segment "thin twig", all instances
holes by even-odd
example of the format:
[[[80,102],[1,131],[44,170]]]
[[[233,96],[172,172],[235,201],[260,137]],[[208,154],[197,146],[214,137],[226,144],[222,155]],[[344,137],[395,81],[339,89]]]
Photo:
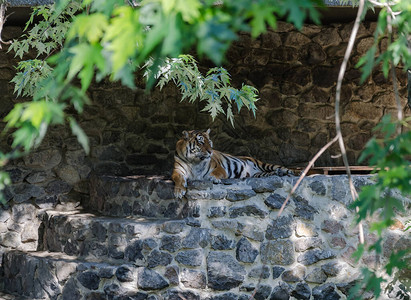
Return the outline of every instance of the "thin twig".
[[[358,31],[361,22],[361,18],[365,5],[364,0],[360,0],[357,14],[344,57],[338,76],[336,88],[335,111],[335,116],[336,130],[340,148],[343,160],[346,170],[349,183],[350,190],[353,201],[354,201],[358,198],[358,194],[353,183],[350,168],[348,161],[346,150],[344,142],[342,135],[340,117],[340,103],[341,91],[342,83],[347,66],[349,58],[351,54]],[[363,231],[362,224],[360,221],[359,226],[359,235],[360,243],[363,244],[364,242],[364,236]],[[358,212],[358,206],[357,209]]]
[[[403,120],[403,114],[401,102],[399,95],[399,93],[397,83],[396,71],[395,66],[393,62],[391,62],[391,71],[393,83],[394,95],[396,103],[397,109],[397,117],[400,122]],[[388,37],[388,42],[389,44],[393,42],[392,27],[392,19],[391,15],[387,15],[387,19]],[[401,131],[401,126],[398,126],[398,132],[400,135]]]
[[[7,8],[7,3],[1,3],[0,6],[0,49],[2,49],[1,43],[2,44],[10,44],[13,42],[11,41],[3,41],[2,38],[2,33],[3,27],[7,19],[11,14],[7,15],[7,16],[5,15]]]
[[[321,148],[317,153],[310,161],[307,166],[301,174],[297,182],[296,183],[293,187],[291,191],[282,205],[278,213],[278,216],[280,216],[289,200],[296,190],[301,182],[304,178],[315,162],[323,153],[326,149],[328,149],[331,145],[337,141],[338,137],[337,135],[334,139]]]

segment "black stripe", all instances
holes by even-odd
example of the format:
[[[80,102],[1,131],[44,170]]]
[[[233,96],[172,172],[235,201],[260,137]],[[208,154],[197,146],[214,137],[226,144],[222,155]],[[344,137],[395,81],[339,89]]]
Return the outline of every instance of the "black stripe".
[[[234,167],[234,174],[235,178],[238,178],[239,177],[238,172],[238,163],[235,161],[233,161]]]
[[[242,163],[241,162],[239,173],[237,177],[240,178],[243,172],[244,168],[244,164]]]
[[[231,166],[230,162],[231,162],[230,158],[228,157],[224,154],[222,154],[225,159],[226,165],[225,170],[226,168],[227,173],[227,177],[230,178],[231,178],[232,175],[231,170]]]

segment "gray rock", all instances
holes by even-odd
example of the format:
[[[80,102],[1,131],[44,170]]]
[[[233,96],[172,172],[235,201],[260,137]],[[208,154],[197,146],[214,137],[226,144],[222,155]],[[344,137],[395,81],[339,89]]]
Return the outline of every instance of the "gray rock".
[[[300,283],[302,282],[298,283],[294,289],[291,294],[294,298],[301,300],[309,300],[311,296],[311,290],[308,284],[306,283]]]
[[[282,280],[286,282],[299,282],[303,280],[305,276],[306,272],[306,268],[304,266],[298,265],[297,266],[290,270],[284,271],[282,274]]]
[[[270,296],[272,289],[270,285],[260,284],[262,285],[258,285],[256,289],[256,294],[255,292],[254,298],[257,300],[261,300],[268,299],[269,295]]]
[[[10,231],[0,235],[0,244],[5,247],[15,247],[21,243],[21,237],[19,233],[11,231]]]
[[[210,207],[208,210],[207,216],[208,218],[212,218],[223,217],[227,212],[227,207],[223,206],[220,206],[216,207]]]
[[[103,267],[98,270],[98,276],[101,278],[110,278],[114,276],[116,271],[116,268],[113,266],[109,266],[107,267]]]
[[[13,194],[14,200],[16,203],[20,203],[25,202],[31,198],[33,197],[35,198],[39,198],[45,196],[45,192],[43,188],[33,184],[22,183],[20,184],[15,184],[11,186],[11,193]]]
[[[123,294],[118,295],[113,298],[113,300],[143,300],[147,299],[148,295],[149,294],[142,292],[138,292],[128,291]],[[102,298],[105,299],[107,298]]]
[[[202,250],[197,249],[195,250],[188,250],[182,251],[177,254],[175,258],[176,261],[182,264],[189,266],[201,266],[204,257],[203,252]]]
[[[215,200],[220,200],[225,198],[227,194],[227,191],[225,190],[216,190],[212,189],[210,192],[210,199]]]
[[[169,221],[165,223],[164,222],[163,229],[164,231],[171,234],[176,234],[182,232],[185,226],[186,225],[184,221],[179,221],[181,220],[176,221],[172,220],[174,221]]]
[[[163,296],[164,300],[200,300],[200,296],[197,294],[193,292],[189,291],[185,291],[170,289],[166,291],[166,292]]]
[[[257,278],[266,279],[270,277],[270,269],[268,266],[264,265],[262,266],[258,266],[251,269],[248,275],[248,277],[253,278]]]
[[[239,190],[229,189],[227,191],[226,199],[233,202],[246,200],[256,195],[256,193],[254,190],[250,189],[243,189]]]
[[[305,265],[310,265],[315,263],[321,260],[323,260],[331,258],[335,258],[335,253],[329,250],[325,250],[315,249],[314,250],[310,250],[298,256],[297,261]]]
[[[118,268],[117,269],[115,273],[115,274],[117,278],[120,282],[131,282],[135,279],[134,277],[133,270],[128,266],[123,265]]]
[[[171,235],[164,235],[161,239],[160,245],[160,249],[162,250],[166,250],[172,253],[173,253],[180,249],[182,245],[181,244],[181,239],[179,236]]]
[[[279,238],[287,238],[291,236],[294,230],[293,217],[290,215],[286,216],[281,216],[274,219],[270,225],[268,225],[266,232],[266,239],[271,240]]]
[[[173,191],[174,189],[174,183],[170,182],[172,181],[167,181],[163,180],[158,182],[155,188],[155,190],[159,198],[164,200],[175,199]]]
[[[292,291],[292,288],[287,284],[283,282],[279,282],[279,285],[274,287],[271,294],[270,300],[288,300],[290,299],[290,295]]]
[[[178,266],[167,266],[164,275],[168,280],[171,285],[178,285],[179,283],[179,270]]]
[[[272,193],[274,194],[269,195],[264,202],[269,208],[274,209],[280,209],[286,199],[286,198],[276,193]],[[290,201],[288,201],[286,205],[286,207],[289,205]]]
[[[112,284],[108,284],[104,286],[104,292],[108,299],[112,299],[117,295],[124,293],[123,289],[117,284],[113,283]],[[78,299],[82,299],[80,298],[75,298]]]
[[[23,203],[25,204],[21,204],[13,205],[12,210],[12,215],[13,221],[19,224],[21,224],[35,219],[36,215],[36,209],[33,204],[29,204]]]
[[[247,239],[243,237],[238,241],[236,249],[236,256],[237,260],[242,262],[249,263],[253,263],[259,253],[257,249],[255,249],[252,245]]]
[[[308,282],[313,283],[317,283],[319,284],[324,283],[327,279],[327,275],[323,272],[321,268],[315,268],[306,276],[305,281]]]
[[[296,207],[295,210],[295,214],[299,217],[306,220],[313,220],[314,218],[314,214],[318,213],[318,212],[315,208],[308,204],[309,202],[301,196],[297,196],[293,198]]]
[[[250,224],[245,222],[240,222],[242,223],[238,223],[238,232],[242,234],[242,235],[251,239],[254,240],[261,242],[264,240],[265,232],[262,230],[261,230],[259,226]]]
[[[352,199],[350,195],[349,190],[347,190],[347,186],[349,186],[348,181],[346,176],[333,176],[332,179],[332,199],[346,205],[350,204],[352,201]]]
[[[321,227],[322,230],[328,233],[335,234],[343,230],[343,225],[339,222],[335,220],[329,220],[327,219],[323,221]]]
[[[295,243],[295,251],[300,252],[306,251],[308,249],[320,247],[322,244],[322,240],[323,239],[314,237],[314,238],[308,237],[310,238],[299,238]]]
[[[154,268],[160,265],[165,266],[169,265],[171,262],[173,258],[172,255],[166,252],[161,251],[157,250],[153,250],[147,258],[147,267],[150,268]]]
[[[278,266],[274,266],[272,270],[273,270],[273,279],[275,279],[279,277],[285,270],[285,268]]]
[[[260,249],[261,260],[264,264],[283,265],[285,266],[294,263],[294,249],[292,241],[288,240],[278,240],[274,241],[268,241],[261,244]]]
[[[143,290],[157,290],[162,289],[170,285],[168,283],[161,275],[154,271],[146,268],[140,268],[138,269],[137,284],[138,288],[142,289]]]
[[[240,205],[242,206],[237,206],[229,208],[229,217],[232,218],[237,218],[237,217],[246,215],[247,216],[254,216],[264,218],[268,215],[268,211],[262,209],[256,205]]]
[[[206,275],[202,271],[196,270],[187,269],[183,269],[181,273],[181,281],[185,287],[190,288],[201,289],[205,289],[206,287]]]
[[[74,278],[70,278],[66,283],[62,291],[62,300],[72,300],[81,299],[82,297],[81,292],[80,294],[79,288],[76,284]]]
[[[186,219],[186,223],[188,226],[195,227],[201,227],[201,221],[192,217],[187,217]]]
[[[230,255],[226,253],[221,252],[217,252],[211,251],[207,257],[208,287],[215,290],[228,290],[235,287],[239,286],[243,282],[246,272],[243,266],[242,266]]]
[[[204,248],[205,247],[209,244],[210,238],[210,230],[206,228],[192,228],[187,236],[183,239],[182,244],[183,248],[196,248],[200,247]]]
[[[272,177],[260,178],[250,178],[246,180],[246,183],[250,185],[255,192],[260,193],[268,192],[272,192],[279,188],[283,187],[283,183],[280,177],[276,176],[270,176]]]
[[[66,182],[62,180],[53,180],[55,181],[51,181],[46,187],[46,189],[45,189],[48,194],[55,195],[65,194],[69,193],[72,189],[72,186]]]
[[[312,291],[312,295],[314,299],[315,300],[337,300],[341,298],[339,294],[335,291],[335,285],[332,283],[328,283],[323,285],[314,287]]]
[[[310,183],[309,186],[316,194],[323,196],[326,194],[326,188],[323,182],[319,180],[318,180]]]
[[[211,236],[211,248],[215,250],[228,250],[233,249],[235,245],[235,241],[233,240],[228,239],[225,235],[221,234],[216,236]]]
[[[97,273],[93,271],[86,271],[81,273],[77,276],[77,280],[85,287],[90,290],[96,290],[99,288],[100,280],[101,280]]]
[[[237,300],[239,299],[238,295],[237,295],[233,293],[229,292],[227,293],[221,294],[210,297],[209,300]]]
[[[97,238],[98,241],[103,242],[106,240],[107,233],[107,229],[99,222],[94,222],[91,227],[91,231],[93,235]]]
[[[238,221],[236,220],[215,220],[210,223],[217,229],[226,230],[230,230],[236,232],[238,227]]]
[[[322,271],[328,276],[333,277],[337,276],[342,270],[343,269],[343,265],[341,263],[337,262],[330,262],[321,266]]]
[[[53,150],[49,149],[49,150],[40,151],[31,153],[30,155],[24,157],[24,161],[26,165],[26,166],[34,168],[51,169],[56,166],[60,163],[62,158],[61,154],[59,150]]]

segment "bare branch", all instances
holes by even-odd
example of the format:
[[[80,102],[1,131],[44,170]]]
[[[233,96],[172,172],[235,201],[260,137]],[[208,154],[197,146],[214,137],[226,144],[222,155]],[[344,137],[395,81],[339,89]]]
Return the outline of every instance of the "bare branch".
[[[305,169],[304,169],[295,185],[293,187],[291,191],[282,205],[278,213],[278,216],[280,216],[290,198],[294,193],[303,179],[314,164],[317,159],[322,155],[325,150],[329,148],[332,144],[336,142],[338,138],[338,136],[337,135],[334,139],[321,148],[317,153],[310,161]]]
[[[6,21],[9,15],[7,16],[5,15],[7,8],[7,3],[1,3],[0,6],[0,49],[2,49],[1,43],[2,44],[10,44],[13,42],[11,41],[3,41],[2,38],[2,32],[4,24]]]
[[[365,0],[360,0],[357,14],[348,44],[340,70],[338,76],[336,88],[335,113],[335,119],[337,136],[339,143],[344,164],[345,165],[351,194],[353,201],[354,201],[358,198],[358,194],[353,183],[350,167],[348,161],[346,150],[343,138],[341,129],[340,112],[340,105],[341,91],[342,83],[347,66],[349,58],[351,54],[358,31],[361,21],[361,17],[363,13],[365,4]],[[359,227],[359,235],[360,243],[364,244],[364,238],[362,226],[360,222]]]

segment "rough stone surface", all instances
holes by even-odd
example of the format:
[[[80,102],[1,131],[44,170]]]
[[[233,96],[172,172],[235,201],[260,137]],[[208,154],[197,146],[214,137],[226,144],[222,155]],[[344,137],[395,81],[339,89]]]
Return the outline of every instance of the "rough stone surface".
[[[246,263],[253,263],[259,253],[257,249],[253,247],[251,243],[245,238],[243,238],[238,241],[236,249],[236,257],[238,261]]]
[[[168,286],[169,285],[167,282],[161,275],[154,271],[146,268],[141,268],[138,270],[138,274],[137,285],[138,287],[144,290],[157,290],[162,289]]]
[[[308,284],[299,282],[300,283],[297,283],[294,289],[291,294],[291,295],[297,299],[303,300],[307,300],[310,299],[311,295],[311,290]]]
[[[270,241],[262,243],[261,246],[260,253],[261,257],[261,261],[265,264],[271,264],[284,265],[284,266],[292,264],[294,262],[293,249],[293,243],[288,240],[280,240],[276,241]]]
[[[316,300],[337,300],[341,298],[339,294],[335,291],[335,287],[333,283],[329,283],[323,285],[314,287],[312,291],[313,298]]]
[[[298,255],[297,261],[305,265],[310,265],[315,263],[321,260],[323,260],[331,258],[335,258],[335,253],[330,250],[325,250],[315,249],[313,250],[309,250],[299,256]]]
[[[215,290],[228,290],[235,287],[239,286],[243,282],[246,272],[243,266],[240,265],[231,255],[221,252],[210,252],[207,258],[208,287]]]
[[[272,222],[267,228],[266,235],[267,240],[271,240],[279,238],[287,238],[291,236],[293,232],[293,220],[292,216],[288,215],[289,216],[281,216],[274,220]]]
[[[203,257],[204,257],[203,253],[201,250],[195,249],[197,250],[185,250],[180,252],[175,256],[175,260],[180,263],[187,266],[201,266],[203,261]]]
[[[299,282],[303,280],[305,276],[306,272],[306,268],[305,267],[301,265],[297,265],[297,266],[290,270],[285,271],[283,272],[281,277],[283,281],[288,282]]]
[[[181,273],[181,281],[185,287],[189,288],[202,289],[206,288],[206,276],[204,272],[196,270],[184,269],[183,269]]]

